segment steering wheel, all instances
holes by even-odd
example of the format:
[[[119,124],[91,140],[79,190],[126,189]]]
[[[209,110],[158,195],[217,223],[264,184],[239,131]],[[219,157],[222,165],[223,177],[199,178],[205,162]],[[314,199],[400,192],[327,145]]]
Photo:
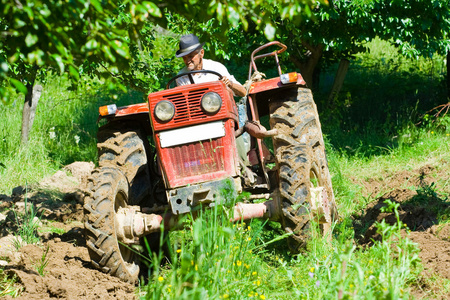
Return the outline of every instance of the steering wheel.
[[[220,80],[224,77],[219,73],[214,71],[208,70],[198,70],[196,71],[192,71],[181,74],[179,74],[171,78],[168,82],[165,88],[165,89],[169,89],[171,84],[177,79],[183,76],[188,76],[189,79],[191,84],[194,84],[193,74],[202,73],[207,73],[215,75],[219,78],[217,79]]]

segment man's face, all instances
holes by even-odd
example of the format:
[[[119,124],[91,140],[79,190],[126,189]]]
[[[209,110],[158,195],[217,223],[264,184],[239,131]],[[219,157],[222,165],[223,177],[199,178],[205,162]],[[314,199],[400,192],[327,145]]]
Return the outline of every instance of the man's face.
[[[204,50],[202,49],[198,50],[197,50],[183,57],[184,62],[188,70],[191,71],[201,70],[202,68],[202,59],[204,54]]]

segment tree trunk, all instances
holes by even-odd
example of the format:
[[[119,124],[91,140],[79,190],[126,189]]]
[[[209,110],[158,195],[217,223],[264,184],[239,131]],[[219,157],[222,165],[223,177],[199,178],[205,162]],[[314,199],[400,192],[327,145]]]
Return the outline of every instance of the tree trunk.
[[[312,46],[308,44],[304,43],[303,45],[307,50],[308,48],[307,59],[303,61],[297,57],[291,54],[289,58],[299,70],[308,87],[312,88],[313,86],[314,71],[322,55],[323,51],[323,45]]]
[[[330,108],[333,106],[335,97],[337,96],[339,92],[342,87],[343,83],[349,67],[350,61],[346,59],[341,59],[334,81],[328,100],[328,108]]]
[[[446,80],[447,86],[447,98],[449,103],[450,101],[450,51],[447,52],[446,62],[447,76]]]
[[[27,90],[27,94],[25,97],[25,102],[23,108],[22,117],[21,144],[27,144],[29,137],[29,133],[32,127],[34,121],[36,109],[42,92],[42,86],[40,85],[33,86],[34,84],[34,80],[26,84]]]

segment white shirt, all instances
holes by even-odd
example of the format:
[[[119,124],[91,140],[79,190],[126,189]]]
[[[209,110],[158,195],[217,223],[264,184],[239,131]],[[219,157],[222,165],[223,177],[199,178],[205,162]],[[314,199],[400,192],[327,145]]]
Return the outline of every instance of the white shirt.
[[[226,67],[222,64],[218,62],[208,59],[203,59],[203,70],[209,70],[214,71],[220,74],[224,77],[227,77],[231,82],[238,83],[234,76],[229,73]],[[201,83],[219,80],[218,76],[210,73],[200,73],[196,74],[192,74],[193,79],[195,83]],[[188,75],[177,78],[176,82],[178,86],[184,85],[191,84],[191,83]],[[190,71],[185,67],[177,73],[182,74]]]

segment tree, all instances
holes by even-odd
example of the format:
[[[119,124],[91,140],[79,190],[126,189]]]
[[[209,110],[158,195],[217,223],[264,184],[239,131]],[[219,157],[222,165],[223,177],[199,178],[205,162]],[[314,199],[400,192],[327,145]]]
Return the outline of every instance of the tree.
[[[260,12],[261,7],[267,3],[286,8],[285,17],[311,16],[311,8],[317,0],[303,0],[293,3],[277,0],[240,1],[236,0],[222,2],[214,0],[184,2],[180,0],[170,1],[155,0],[149,1],[126,0],[119,3],[115,1],[82,0],[65,2],[44,0],[33,1],[29,0],[21,1],[1,0],[0,33],[0,79],[3,83],[0,89],[0,98],[3,103],[8,103],[8,91],[4,83],[9,83],[22,93],[28,95],[25,101],[24,110],[32,107],[32,88],[38,74],[45,74],[47,69],[51,69],[61,73],[68,72],[73,80],[77,81],[82,71],[104,76],[117,75],[112,77],[118,83],[132,84],[136,82],[133,75],[130,71],[133,60],[130,50],[133,47],[139,50],[141,46],[140,30],[145,21],[165,27],[167,23],[167,13],[172,12],[203,22],[213,18],[219,21],[223,39],[230,27],[235,27],[240,23],[246,27],[250,19],[260,28],[264,28],[266,36],[273,38],[274,28],[264,11]],[[27,128],[22,128],[22,138],[28,137]],[[99,65],[109,72],[98,72]]]
[[[446,57],[447,64],[447,96],[450,100],[450,76],[449,72],[450,58],[450,0],[436,0],[420,1],[416,0],[405,3],[404,1],[379,1],[372,3],[375,18],[380,20],[373,23],[377,25],[376,30],[381,38],[389,40],[395,44],[403,54],[409,57],[419,57],[417,56],[431,57],[437,53]]]

